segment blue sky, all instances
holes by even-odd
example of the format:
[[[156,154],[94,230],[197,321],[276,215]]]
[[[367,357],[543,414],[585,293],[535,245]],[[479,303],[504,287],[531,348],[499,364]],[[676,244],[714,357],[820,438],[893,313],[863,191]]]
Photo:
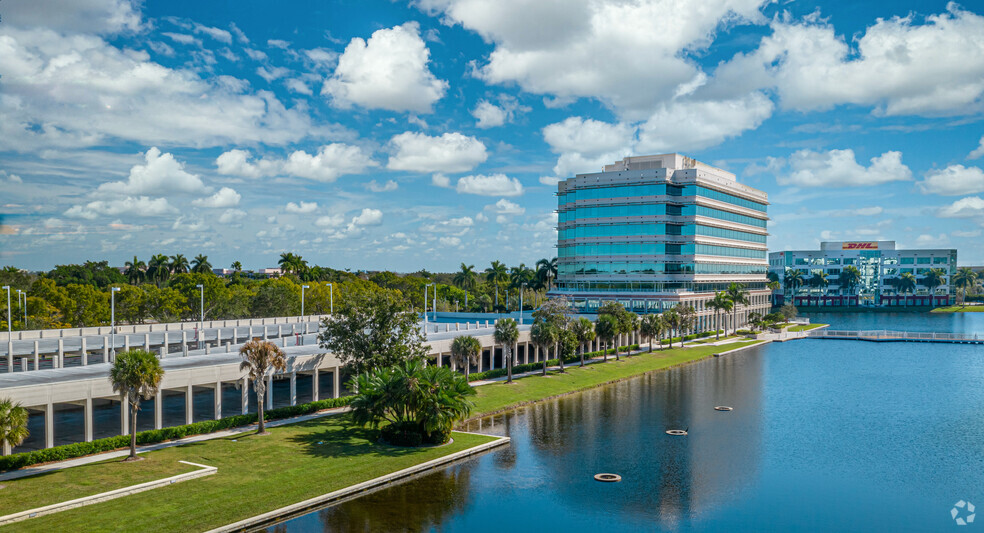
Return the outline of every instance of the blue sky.
[[[979,3],[907,2],[768,3],[755,0],[655,1],[549,0],[419,0],[411,2],[130,2],[126,0],[10,0],[0,3],[0,199],[5,225],[0,233],[0,262],[38,270],[93,258],[120,264],[134,255],[206,253],[216,267],[240,260],[248,268],[270,267],[284,250],[299,253],[312,263],[350,269],[454,270],[461,261],[485,266],[495,258],[513,265],[555,255],[555,181],[629,155],[679,152],[735,172],[740,181],[770,193],[770,250],[817,247],[821,240],[895,240],[905,247],[957,247],[961,264],[984,264],[984,126],[984,6]]]

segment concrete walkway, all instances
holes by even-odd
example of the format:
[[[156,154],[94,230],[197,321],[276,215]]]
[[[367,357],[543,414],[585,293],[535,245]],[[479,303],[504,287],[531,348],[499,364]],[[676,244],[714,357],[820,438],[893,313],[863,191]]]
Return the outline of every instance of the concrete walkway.
[[[29,467],[0,474],[0,481],[7,481],[78,466],[101,462],[111,459],[129,456],[129,448],[113,451]],[[205,434],[190,436],[185,438],[137,447],[137,453],[143,453],[191,443],[234,436],[256,431],[257,423],[246,426],[242,426]],[[348,411],[349,407],[341,407],[310,414],[267,422],[266,427],[276,427],[343,413]]]

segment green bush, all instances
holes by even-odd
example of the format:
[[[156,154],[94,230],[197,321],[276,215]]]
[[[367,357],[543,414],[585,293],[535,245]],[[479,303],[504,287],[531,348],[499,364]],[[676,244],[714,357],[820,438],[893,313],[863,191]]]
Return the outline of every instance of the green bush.
[[[387,425],[381,429],[381,436],[386,443],[397,446],[408,447],[416,447],[421,445],[424,441],[424,436],[420,429],[419,425],[414,423],[398,423]]]
[[[9,471],[37,464],[64,460],[129,447],[129,435],[120,435],[88,442],[76,443],[0,457],[0,471]],[[210,433],[230,428],[248,425],[257,422],[257,415],[255,414],[236,415],[216,420],[203,421],[191,424],[144,431],[137,434],[136,439],[139,446],[183,438],[189,436]],[[312,413],[322,410],[346,405],[351,401],[351,397],[341,397],[274,409],[265,411],[264,420],[274,420]]]
[[[507,375],[507,369],[503,368],[497,368],[481,372],[473,373],[469,375],[469,381],[476,381],[503,377]],[[541,360],[540,362],[523,364],[513,366],[513,374],[519,374],[542,369],[543,363]],[[585,352],[584,356],[586,360],[593,357],[599,357],[603,355],[604,349],[599,351]],[[564,359],[565,364],[572,364],[580,362],[580,355],[576,354]],[[619,352],[624,352],[627,350],[639,350],[639,344],[632,344],[632,345],[619,347]],[[554,358],[547,361],[548,366],[559,365],[558,359]],[[614,355],[615,349],[607,349],[608,355]]]

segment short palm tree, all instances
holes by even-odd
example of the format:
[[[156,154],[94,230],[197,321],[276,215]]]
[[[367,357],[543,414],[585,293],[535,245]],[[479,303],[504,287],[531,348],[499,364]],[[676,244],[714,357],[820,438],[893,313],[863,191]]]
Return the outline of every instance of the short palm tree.
[[[601,314],[595,324],[594,330],[598,339],[602,341],[603,345],[603,360],[607,363],[607,357],[610,341],[618,334],[619,326],[617,319],[613,316],[609,314]]]
[[[594,340],[596,336],[594,329],[594,324],[588,319],[584,317],[581,317],[576,320],[574,320],[571,327],[579,345],[580,357],[580,366],[584,367],[585,361],[584,362],[585,344]]]
[[[208,260],[207,256],[202,254],[198,254],[192,262],[192,271],[196,273],[208,273],[212,271],[212,265]]]
[[[732,313],[733,319],[733,325],[736,330],[738,329],[737,317],[737,313],[741,305],[749,305],[749,294],[745,289],[745,284],[732,282],[730,283],[725,292],[733,305]]]
[[[856,266],[850,265],[844,268],[838,276],[838,284],[840,288],[846,288],[849,294],[853,294],[856,288],[860,285],[862,277],[860,270]]]
[[[929,289],[931,306],[935,306],[935,289],[944,284],[947,272],[943,269],[939,268],[933,268],[927,272],[922,280],[922,284]]]
[[[507,371],[507,383],[512,383],[513,352],[513,348],[519,337],[518,327],[516,321],[511,318],[505,318],[497,321],[495,325],[494,339],[498,344],[502,345],[503,355],[506,361]]]
[[[18,446],[30,435],[27,427],[28,417],[28,413],[26,409],[22,407],[20,403],[15,403],[9,399],[0,399],[0,455],[6,455],[10,453],[11,448]]]
[[[979,276],[969,267],[960,267],[951,280],[954,286],[961,289],[963,294],[963,299],[966,300],[967,291],[976,285]]]
[[[542,375],[546,376],[549,347],[554,345],[558,342],[560,335],[558,329],[552,324],[537,317],[531,327],[530,334],[530,338],[540,349],[544,351],[542,371]]]
[[[458,287],[465,291],[465,308],[468,309],[468,293],[475,288],[477,276],[474,270],[474,265],[466,265],[465,263],[461,263],[459,272],[455,273],[452,282]]]
[[[802,271],[797,269],[786,269],[784,277],[784,284],[793,292],[793,298],[797,297],[797,289],[804,284],[804,276]]]
[[[286,369],[286,361],[284,352],[270,341],[250,340],[240,348],[239,353],[243,360],[240,364],[240,371],[247,371],[247,379],[253,382],[255,391],[258,411],[258,435],[266,435],[264,415],[264,401],[266,397],[266,382],[267,374],[271,369],[282,371]]]
[[[556,257],[551,259],[544,258],[537,261],[535,268],[535,278],[549,291],[552,286],[552,281],[557,277],[558,261]]]
[[[130,453],[127,460],[137,460],[136,449],[137,415],[141,398],[148,399],[157,395],[164,373],[155,354],[145,350],[137,349],[131,349],[117,354],[109,375],[113,391],[120,394],[122,404],[127,405],[130,413]]]
[[[641,334],[649,341],[649,352],[652,352],[652,340],[654,337],[659,338],[664,333],[666,326],[662,316],[658,314],[647,314],[642,317],[640,327]]]
[[[451,347],[452,357],[458,367],[464,367],[466,380],[470,373],[470,366],[478,364],[482,348],[480,341],[474,337],[466,335],[454,337]]]
[[[171,273],[169,260],[168,256],[161,254],[154,254],[151,258],[147,266],[147,277],[159,287],[169,279]]]
[[[137,284],[144,278],[144,270],[146,267],[146,262],[139,260],[137,256],[134,256],[132,261],[127,261],[125,265],[126,266],[126,270],[125,274],[131,284]]]
[[[732,310],[733,303],[724,292],[716,292],[713,299],[707,302],[707,306],[715,311],[715,319],[716,339],[720,341],[720,317],[722,312],[726,314]],[[727,335],[726,328],[725,331]]]
[[[499,304],[499,290],[500,286],[508,281],[509,277],[507,267],[499,261],[493,261],[490,267],[485,270],[487,282],[494,286],[496,291],[495,296],[495,307],[498,308]]]
[[[912,293],[916,290],[917,281],[915,277],[912,273],[906,272],[897,278],[896,285],[898,292],[904,296],[904,306],[907,306],[907,300],[905,297],[906,293]]]
[[[662,316],[667,328],[669,340],[669,348],[673,349],[673,336],[674,332],[679,332],[679,327],[680,329],[682,319],[676,307],[674,307],[662,313]],[[681,340],[681,346],[682,344],[682,338]]]
[[[189,261],[184,255],[180,254],[175,255],[171,256],[170,269],[172,274],[187,273],[189,270]]]
[[[241,272],[242,270],[242,264],[239,260],[232,262],[231,267],[232,269],[237,272]]]

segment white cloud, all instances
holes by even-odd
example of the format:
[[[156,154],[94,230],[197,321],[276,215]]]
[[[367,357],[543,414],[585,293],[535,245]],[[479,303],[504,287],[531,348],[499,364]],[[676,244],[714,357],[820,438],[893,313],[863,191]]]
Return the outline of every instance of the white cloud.
[[[455,247],[461,245],[461,238],[452,236],[445,237],[439,237],[439,243],[444,246]]]
[[[486,160],[488,156],[485,145],[476,138],[456,132],[445,133],[438,137],[432,137],[422,133],[404,132],[393,137],[390,142],[397,150],[390,158],[386,167],[392,170],[401,170],[433,173],[438,172],[452,173],[469,171]]]
[[[352,218],[347,228],[347,232],[351,234],[360,232],[362,228],[369,226],[377,226],[382,224],[383,215],[382,211],[371,208],[363,208],[360,214]]]
[[[547,176],[542,176],[538,179],[541,184],[553,187],[557,186],[561,179],[562,178]]]
[[[480,100],[471,112],[472,116],[477,119],[476,127],[485,129],[500,126],[513,120],[517,114],[529,112],[531,108],[519,104],[516,99],[507,95],[500,95],[498,105],[487,100]]]
[[[172,32],[164,32],[161,34],[165,36],[176,42],[185,45],[192,45],[202,47],[202,41],[189,34],[185,34]]]
[[[301,201],[298,203],[288,202],[285,207],[285,211],[289,213],[304,214],[311,213],[317,210],[318,206],[317,202],[307,202]]]
[[[141,18],[139,10],[139,3],[135,4],[128,0],[34,0],[30,2],[8,2],[3,6],[4,24],[26,28],[33,27],[43,27],[68,32],[115,33],[125,31],[135,31],[141,28]]]
[[[207,198],[195,199],[192,204],[196,206],[214,208],[225,208],[234,207],[238,205],[241,199],[241,195],[230,187],[223,187],[213,195]]]
[[[427,233],[436,233],[440,232],[447,233],[455,233],[458,235],[462,235],[467,232],[473,226],[474,221],[471,217],[463,216],[421,226],[420,231]]]
[[[197,23],[193,25],[195,33],[203,33],[218,41],[228,44],[232,44],[232,36],[230,32],[219,28],[205,26]]]
[[[774,105],[764,94],[756,92],[739,98],[720,100],[681,100],[660,104],[646,122],[640,126],[638,143],[636,149],[638,153],[660,153],[698,150],[719,144],[728,138],[740,135],[744,131],[756,128],[771,115]]]
[[[290,90],[296,93],[308,95],[313,95],[313,92],[303,80],[295,78],[285,80],[285,86]]]
[[[432,185],[444,188],[451,188],[451,179],[447,176],[443,174],[432,174]]]
[[[238,209],[227,209],[219,218],[219,222],[223,224],[227,224],[239,221],[246,217],[247,213],[245,211]]]
[[[379,165],[361,147],[342,143],[333,143],[322,147],[317,154],[312,155],[302,150],[293,151],[286,160],[267,158],[255,160],[249,152],[238,149],[229,150],[220,155],[216,160],[218,174],[255,178],[277,176],[281,175],[308,179],[324,182],[334,182],[339,176],[362,173],[368,168]]]
[[[551,124],[543,128],[543,135],[544,139],[555,153],[577,153],[590,157],[616,152],[630,151],[634,141],[634,128],[627,124],[620,123],[612,124],[590,119],[575,116],[558,123]]]
[[[953,237],[962,238],[974,238],[982,236],[982,230],[978,229],[978,230],[967,231],[957,230],[952,231],[951,234]]]
[[[315,226],[330,228],[338,227],[344,223],[344,216],[340,214],[334,215],[328,215],[319,217],[315,222]]]
[[[332,106],[346,108],[356,105],[370,109],[385,109],[393,111],[414,111],[420,113],[430,112],[434,102],[442,98],[448,86],[447,82],[436,78],[427,67],[431,55],[419,33],[419,25],[415,22],[408,22],[400,26],[377,30],[367,41],[360,38],[353,38],[338,60],[338,64],[332,76],[326,80],[321,93],[331,97]]]
[[[984,136],[982,136],[979,142],[979,146],[968,154],[967,159],[976,159],[984,157]]]
[[[290,46],[290,42],[284,40],[274,39],[268,39],[267,42],[268,46],[281,49],[286,51]]]
[[[936,236],[928,234],[922,234],[917,237],[916,241],[916,245],[921,246],[943,246],[949,244],[949,237],[945,234],[942,233]]]
[[[713,40],[715,32],[729,23],[745,20],[761,20],[761,0],[704,0],[696,9],[692,3],[645,0],[630,2],[605,2],[586,0],[420,0],[416,3],[426,11],[444,13],[446,20],[475,31],[495,46],[485,63],[476,67],[476,75],[488,83],[503,84],[515,83],[528,92],[554,95],[564,100],[571,97],[594,97],[616,109],[621,117],[639,120],[658,102],[671,98],[702,75],[687,54],[705,49]]]
[[[943,207],[939,209],[938,216],[945,218],[968,218],[984,216],[984,199],[975,196],[960,199],[949,205]]]
[[[503,174],[494,174],[490,175],[474,175],[462,177],[457,181],[456,190],[459,193],[472,194],[486,196],[504,196],[509,197],[522,195],[524,191],[523,186],[517,178],[510,178]]]
[[[290,69],[283,67],[271,67],[261,66],[256,69],[256,73],[262,78],[268,82],[271,82],[277,79],[285,77],[290,73]]]
[[[200,232],[206,229],[207,225],[202,220],[192,221],[186,221],[184,216],[179,216],[171,226],[171,231],[192,232]]]
[[[366,184],[367,189],[373,192],[389,192],[397,190],[398,186],[397,182],[393,180],[389,180],[384,184],[378,184],[375,179]]]
[[[169,204],[165,198],[158,198],[152,199],[146,196],[129,197],[113,200],[99,200],[90,202],[84,205],[76,205],[65,211],[64,215],[68,217],[81,218],[91,220],[103,216],[117,216],[126,215],[140,217],[158,216],[171,213],[175,211]]]
[[[105,183],[99,186],[96,192],[135,195],[164,195],[174,193],[197,193],[204,192],[206,188],[199,176],[186,172],[183,164],[177,161],[171,153],[162,153],[157,147],[151,147],[145,154],[146,165],[136,165],[131,168],[127,181]]]
[[[486,205],[484,209],[501,215],[506,214],[521,215],[525,213],[525,208],[522,207],[515,203],[503,198],[498,201],[494,204]]]
[[[856,162],[854,151],[850,149],[816,152],[808,150],[800,150],[791,155],[788,160],[789,170],[777,176],[777,182],[781,185],[793,185],[803,187],[840,187],[876,185],[896,181],[906,181],[912,178],[911,170],[901,162],[901,152],[889,151],[871,159],[871,166],[865,167]]]
[[[917,184],[921,191],[925,194],[935,194],[952,196],[972,194],[984,192],[984,171],[977,167],[965,167],[956,163],[941,170],[934,170],[926,173],[925,179]]]

